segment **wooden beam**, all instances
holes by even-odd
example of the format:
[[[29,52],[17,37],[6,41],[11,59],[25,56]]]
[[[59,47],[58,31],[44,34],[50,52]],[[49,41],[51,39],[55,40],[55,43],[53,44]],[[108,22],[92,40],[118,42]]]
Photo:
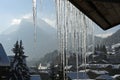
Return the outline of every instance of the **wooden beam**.
[[[100,17],[103,18],[103,19],[107,24],[111,26],[110,22],[104,17],[104,16],[97,8],[94,4],[94,3],[91,2],[93,1],[87,1],[91,7],[95,10]]]
[[[96,1],[103,2],[114,3],[120,3],[120,0],[85,0],[88,1]]]

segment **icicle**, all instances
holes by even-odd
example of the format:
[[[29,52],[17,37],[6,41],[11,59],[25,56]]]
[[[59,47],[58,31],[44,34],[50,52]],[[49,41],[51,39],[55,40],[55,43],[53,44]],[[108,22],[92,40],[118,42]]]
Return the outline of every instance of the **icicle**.
[[[83,64],[84,65],[84,69],[86,70],[87,58],[87,53],[89,50],[89,46],[93,45],[92,46],[93,48],[94,44],[93,40],[94,40],[93,33],[92,22],[74,6],[68,1],[66,0],[56,0],[57,12],[56,11],[57,15],[57,25],[58,35],[59,53],[61,53],[61,60],[62,60],[61,62],[63,66],[63,70],[66,70],[64,71],[63,72],[64,80],[65,80],[65,71],[67,74],[67,69],[64,69],[65,65],[67,68],[67,58],[69,54],[69,52],[72,53],[76,54],[76,67],[77,75],[77,79],[79,78],[78,76],[78,72],[79,64]],[[92,43],[90,43],[91,38],[92,37],[93,37],[92,39]],[[91,37],[89,35],[93,35]],[[94,47],[92,50],[93,51]],[[79,59],[80,58],[82,59]]]
[[[34,41],[36,44],[37,35],[36,22],[36,15],[37,17],[36,8],[36,0],[32,0],[33,2],[33,18],[34,30]]]
[[[42,11],[42,0],[40,0],[40,11]]]

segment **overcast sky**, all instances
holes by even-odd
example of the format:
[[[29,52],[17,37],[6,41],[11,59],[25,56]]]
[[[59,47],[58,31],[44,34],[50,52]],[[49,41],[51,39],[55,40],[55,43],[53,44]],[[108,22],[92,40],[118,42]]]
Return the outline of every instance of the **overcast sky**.
[[[9,27],[11,26],[9,25],[13,25],[20,22],[20,19],[23,17],[30,17],[28,16],[32,15],[32,0],[0,0],[0,33]],[[55,9],[55,5],[53,1],[54,0],[37,0],[37,15],[40,19],[41,18],[54,27],[55,27],[55,11],[56,13]],[[110,29],[106,31],[104,31],[97,26],[95,26],[95,33],[98,34],[110,34],[116,31],[117,29],[118,31],[118,27],[120,30],[120,26],[118,26],[114,28]],[[41,3],[40,1],[42,1],[42,5]]]

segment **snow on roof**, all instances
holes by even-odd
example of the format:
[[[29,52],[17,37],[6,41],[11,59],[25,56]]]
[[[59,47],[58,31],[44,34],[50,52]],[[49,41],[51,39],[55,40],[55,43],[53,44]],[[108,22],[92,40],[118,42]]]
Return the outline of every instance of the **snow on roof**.
[[[81,64],[79,67],[89,66],[89,64]]]
[[[120,65],[118,63],[117,65],[113,65],[111,66],[115,69],[119,69],[120,67]]]
[[[91,64],[107,64],[109,63],[105,60],[101,60],[99,61],[94,61],[88,62]]]
[[[87,52],[87,55],[85,56],[89,56],[94,53],[92,52]]]
[[[120,43],[119,43],[112,45],[112,49],[119,47],[120,47]]]
[[[93,79],[71,79],[74,80],[95,80]]]
[[[41,75],[31,75],[30,80],[42,80],[40,76]]]
[[[87,72],[91,69],[87,69],[85,70],[81,70],[78,72]]]
[[[6,52],[5,52],[3,47],[1,43],[0,44],[0,66],[10,66],[10,62],[6,54]]]
[[[108,74],[108,72],[104,70],[101,71],[97,70],[90,70],[93,72],[97,74]]]
[[[39,70],[43,70],[48,69],[47,66],[41,66],[41,63],[38,67]]]
[[[99,79],[102,80],[100,79],[109,80],[113,80],[113,78],[111,76],[107,75],[101,75],[99,76],[95,79]]]
[[[115,74],[117,75],[112,76],[113,78],[120,77],[120,74]]]
[[[65,66],[65,69],[69,69],[72,68],[72,65],[68,66]]]
[[[88,75],[86,74],[88,73],[82,72],[78,72],[78,78],[81,79],[89,79]],[[67,75],[68,76],[73,80],[73,79],[77,79],[77,72],[71,72],[67,73]]]

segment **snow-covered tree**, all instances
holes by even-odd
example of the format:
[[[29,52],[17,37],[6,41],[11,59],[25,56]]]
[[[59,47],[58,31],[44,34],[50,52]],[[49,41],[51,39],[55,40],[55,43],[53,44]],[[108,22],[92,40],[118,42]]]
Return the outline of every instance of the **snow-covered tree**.
[[[22,40],[21,40],[19,45],[18,40],[14,46],[14,48],[12,50],[14,54],[15,54],[14,59],[11,65],[12,66],[11,71],[11,75],[10,80],[30,80],[30,77],[29,70],[26,64],[26,59],[25,61],[26,57],[24,54],[24,50],[23,52],[24,49],[22,45]]]

